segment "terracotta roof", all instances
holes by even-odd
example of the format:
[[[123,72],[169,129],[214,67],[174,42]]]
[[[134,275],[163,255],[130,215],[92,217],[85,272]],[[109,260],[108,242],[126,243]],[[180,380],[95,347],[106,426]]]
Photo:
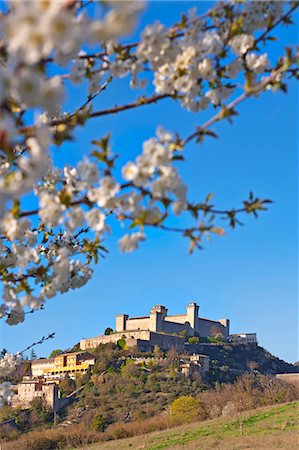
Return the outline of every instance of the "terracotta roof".
[[[56,356],[55,358],[63,356],[63,357],[66,356],[76,356],[83,355],[90,356],[94,357],[95,356],[90,353],[91,352],[82,351],[78,351],[80,352],[75,352],[63,353]]]
[[[62,353],[58,355],[57,354],[55,358],[63,356],[66,356],[73,355],[73,356],[81,354],[86,352],[82,351],[78,351],[80,352],[72,352]]]

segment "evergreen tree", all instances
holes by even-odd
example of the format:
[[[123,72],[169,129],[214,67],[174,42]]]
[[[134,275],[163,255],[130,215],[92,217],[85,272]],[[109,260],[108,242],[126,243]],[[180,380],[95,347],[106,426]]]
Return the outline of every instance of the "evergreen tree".
[[[34,349],[32,349],[30,353],[30,360],[34,360],[37,359],[37,355]]]

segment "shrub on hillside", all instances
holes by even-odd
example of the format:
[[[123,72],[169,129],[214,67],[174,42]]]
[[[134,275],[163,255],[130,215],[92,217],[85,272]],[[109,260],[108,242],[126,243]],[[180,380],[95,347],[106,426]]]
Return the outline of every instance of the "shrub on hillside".
[[[102,432],[106,429],[107,425],[107,422],[103,415],[99,414],[96,414],[93,419],[91,423],[91,429],[97,431]]]
[[[189,396],[181,396],[172,402],[170,406],[170,417],[173,422],[181,424],[191,422],[199,418],[203,415],[203,411],[201,407],[201,404],[199,400],[193,397]]]
[[[114,331],[113,330],[111,327],[107,327],[104,332],[104,335],[109,335],[113,334]]]
[[[65,376],[59,384],[59,386],[60,392],[62,397],[65,397],[71,393],[76,389],[76,384],[75,380],[71,379],[67,373]]]
[[[122,338],[117,341],[117,346],[121,349],[123,350],[126,349],[126,342],[125,338]]]

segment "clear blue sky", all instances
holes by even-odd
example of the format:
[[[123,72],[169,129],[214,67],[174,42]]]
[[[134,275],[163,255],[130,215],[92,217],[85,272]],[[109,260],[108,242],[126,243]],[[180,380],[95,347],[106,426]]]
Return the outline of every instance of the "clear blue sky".
[[[177,235],[154,231],[149,232],[147,241],[133,254],[121,255],[116,246],[122,231],[117,229],[109,239],[110,255],[96,267],[93,278],[85,287],[48,301],[45,310],[27,316],[25,323],[12,327],[1,324],[1,346],[13,352],[21,349],[48,333],[56,332],[56,339],[36,348],[38,355],[47,356],[53,348],[69,348],[83,337],[90,337],[102,333],[105,327],[114,325],[114,314],[146,315],[153,304],[164,303],[171,313],[182,313],[188,301],[197,301],[200,305],[200,316],[214,319],[228,317],[231,321],[231,332],[257,332],[260,344],[276,355],[290,362],[297,360],[298,309],[297,300],[297,183],[298,106],[296,84],[291,82],[288,94],[265,94],[258,100],[252,99],[238,108],[240,114],[234,121],[234,126],[222,122],[215,128],[220,138],[207,140],[203,146],[192,144],[186,150],[187,161],[179,169],[189,184],[191,198],[201,200],[208,192],[215,192],[215,199],[219,207],[238,206],[251,190],[262,197],[274,199],[275,203],[257,221],[252,217],[245,220],[246,226],[228,232],[225,238],[216,238],[201,252],[187,256],[187,242]],[[116,151],[132,158],[138,153],[142,142],[153,135],[158,124],[177,131],[185,136],[206,119],[206,115],[189,114],[169,100],[157,105],[90,122],[86,130],[79,130],[76,142],[59,151],[58,159],[61,164],[67,162],[76,163],[89,148],[87,144],[92,138],[99,138],[109,131]],[[152,2],[142,19],[142,24],[159,19],[167,25],[177,20],[183,10],[195,5],[201,10],[209,6],[207,2]],[[112,89],[96,100],[96,108],[122,103],[133,97],[125,87],[128,82],[126,78],[115,83]],[[295,27],[281,30],[279,46],[296,40]],[[80,98],[72,96],[67,106],[72,109],[80,105]]]

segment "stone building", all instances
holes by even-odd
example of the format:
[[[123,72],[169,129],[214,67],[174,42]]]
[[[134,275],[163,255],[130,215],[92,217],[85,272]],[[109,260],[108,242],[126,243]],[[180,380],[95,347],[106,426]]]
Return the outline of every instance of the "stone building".
[[[185,359],[181,362],[180,367],[181,371],[184,375],[188,377],[196,373],[203,374],[209,371],[209,366],[210,360],[209,356],[201,354],[195,354],[191,355],[188,359]]]
[[[58,396],[58,388],[56,384],[47,384],[41,381],[27,380],[17,385],[17,394],[13,398],[12,405],[15,406],[18,404],[25,408],[30,406],[30,404],[33,400],[38,398],[43,399],[48,406],[53,407],[54,403],[55,396]]]
[[[125,338],[127,347],[137,345],[140,349],[147,350],[151,350],[155,345],[167,350],[173,347],[180,351],[184,349],[184,340],[183,336],[194,336],[209,337],[220,333],[226,339],[229,335],[229,319],[220,319],[216,321],[198,317],[199,307],[196,303],[189,303],[186,308],[186,314],[169,315],[166,307],[162,305],[157,305],[151,308],[149,316],[135,317],[130,317],[126,314],[120,314],[116,315],[116,322],[115,333],[107,336],[102,335],[92,338],[80,340],[80,346],[81,350],[85,350],[89,348],[94,348],[101,344],[111,343],[117,343],[119,339]]]
[[[253,344],[257,345],[257,337],[256,333],[239,333],[237,334],[232,334],[230,335],[230,339],[234,342],[242,343],[247,344]]]
[[[58,411],[60,407],[59,403],[60,399],[58,387],[55,383],[46,383],[43,381],[31,380],[27,380],[20,383],[16,386],[16,394],[12,397],[11,402],[11,406],[15,408],[20,408],[25,409],[30,407],[32,401],[36,399],[40,399],[44,401],[50,409]]]

